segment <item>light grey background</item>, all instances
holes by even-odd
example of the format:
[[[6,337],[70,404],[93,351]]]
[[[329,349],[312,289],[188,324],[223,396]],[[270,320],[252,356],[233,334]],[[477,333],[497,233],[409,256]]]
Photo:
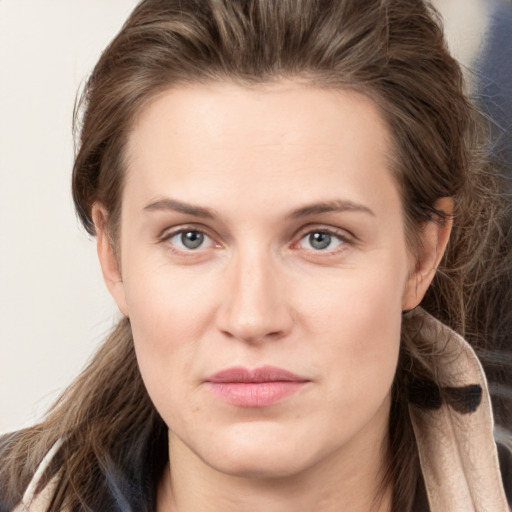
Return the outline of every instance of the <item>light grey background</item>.
[[[77,89],[96,61],[102,49],[115,34],[137,0],[0,0],[0,433],[26,426],[37,420],[55,397],[78,373],[117,317],[116,309],[103,284],[96,260],[95,245],[79,227],[73,211],[70,190],[70,178],[73,155],[71,132],[72,111]],[[465,65],[469,65],[478,52],[488,25],[484,0],[437,0],[436,4],[444,12],[450,47]]]
[[[95,245],[79,227],[72,207],[70,181],[73,152],[71,133],[72,111],[77,90],[98,59],[101,51],[115,34],[135,4],[135,0],[0,0],[0,433],[32,423],[79,371],[116,318],[116,309],[104,287],[96,260]]]

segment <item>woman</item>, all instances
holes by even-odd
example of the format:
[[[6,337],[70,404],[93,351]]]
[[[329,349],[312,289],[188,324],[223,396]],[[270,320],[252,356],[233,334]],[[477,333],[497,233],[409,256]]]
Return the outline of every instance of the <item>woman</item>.
[[[1,510],[311,511],[508,510],[505,486],[510,488],[510,457],[505,442],[511,415],[506,394],[496,401],[495,414],[502,425],[498,446],[493,439],[493,421],[486,381],[477,357],[462,335],[480,351],[491,381],[506,387],[511,376],[492,365],[493,345],[503,343],[509,314],[495,315],[495,305],[509,302],[510,254],[503,230],[509,212],[500,199],[500,181],[484,161],[475,112],[463,95],[460,69],[445,49],[441,30],[433,12],[421,1],[142,1],[98,62],[82,97],[79,148],[73,172],[73,195],[85,229],[97,236],[98,254],[105,281],[124,317],[87,368],[40,424],[2,439]]]

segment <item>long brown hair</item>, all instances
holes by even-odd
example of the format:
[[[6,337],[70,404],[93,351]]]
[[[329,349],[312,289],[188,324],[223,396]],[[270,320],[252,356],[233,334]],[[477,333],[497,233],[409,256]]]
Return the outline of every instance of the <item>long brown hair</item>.
[[[434,206],[439,197],[454,197],[455,205],[453,234],[444,260],[423,304],[426,310],[465,336],[480,352],[491,382],[510,386],[510,375],[493,360],[494,349],[506,350],[505,335],[512,325],[510,301],[510,238],[504,228],[510,225],[510,214],[500,194],[503,186],[489,164],[482,142],[487,136],[475,110],[463,94],[463,79],[459,66],[446,49],[441,24],[435,11],[422,0],[145,0],[140,3],[100,59],[86,85],[76,111],[77,151],[73,172],[73,196],[78,214],[88,233],[95,234],[90,207],[98,201],[108,210],[108,228],[113,246],[117,246],[127,135],[137,114],[152,97],[173,85],[226,80],[249,86],[291,77],[318,87],[352,89],[367,95],[379,106],[392,136],[394,153],[393,170],[402,195],[407,238],[412,248],[417,243],[416,236],[426,221],[444,217]],[[42,484],[56,474],[59,482],[50,510],[154,510],[155,485],[167,460],[166,427],[148,397],[137,366],[128,318],[122,320],[77,380],[67,389],[42,423],[4,439],[0,478],[3,501],[8,510],[18,501],[41,459],[57,439],[64,441]],[[393,511],[410,511],[419,473],[414,438],[408,416],[407,384],[418,375],[436,382],[434,369],[422,355],[423,346],[404,315],[401,354],[394,388],[390,425],[389,460],[382,482],[393,486]],[[496,401],[497,419],[510,424],[510,411],[503,396]]]

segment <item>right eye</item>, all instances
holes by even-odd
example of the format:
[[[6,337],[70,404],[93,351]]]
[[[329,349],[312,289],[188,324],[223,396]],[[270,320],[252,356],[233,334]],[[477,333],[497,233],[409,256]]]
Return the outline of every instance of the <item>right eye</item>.
[[[209,236],[202,232],[194,229],[184,229],[169,235],[165,238],[167,242],[171,243],[178,250],[183,252],[194,251],[199,249],[203,249],[214,244],[213,240]]]

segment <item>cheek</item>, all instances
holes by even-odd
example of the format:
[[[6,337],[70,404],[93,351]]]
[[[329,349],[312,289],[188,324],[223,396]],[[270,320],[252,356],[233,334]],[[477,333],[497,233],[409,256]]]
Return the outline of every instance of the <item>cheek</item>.
[[[364,272],[346,273],[338,278],[324,281],[321,291],[310,294],[304,301],[310,304],[304,309],[310,312],[305,318],[305,324],[313,339],[318,339],[317,348],[314,354],[316,364],[324,369],[330,380],[328,400],[343,414],[348,410],[361,410],[363,414],[371,414],[387,396],[395,375],[400,344],[401,318],[401,303],[405,276],[402,271],[393,272],[394,266],[366,266]]]
[[[128,243],[123,254],[123,276],[126,300],[133,330],[141,336],[135,340],[141,343],[168,346],[178,345],[185,340],[198,339],[205,323],[211,316],[210,312],[212,305],[211,291],[214,286],[212,273],[198,271],[194,266],[173,266],[166,258],[162,250],[157,250],[152,246],[146,247],[142,244]]]
[[[145,272],[139,268],[129,280],[129,285],[125,285],[131,323],[136,347],[140,353],[161,361],[184,361],[186,354],[191,352],[203,335],[205,330],[211,322],[213,305],[206,282],[199,286],[182,273],[170,271],[166,269]]]
[[[174,269],[168,265],[152,263],[150,258],[140,257],[138,262],[134,250],[124,268],[125,291],[137,358],[141,374],[149,394],[156,407],[168,425],[176,419],[172,411],[187,411],[184,400],[193,406],[194,394],[197,372],[196,365],[204,347],[204,341],[214,321],[215,304],[218,299],[214,277],[207,273],[198,277],[198,270],[182,268]]]

